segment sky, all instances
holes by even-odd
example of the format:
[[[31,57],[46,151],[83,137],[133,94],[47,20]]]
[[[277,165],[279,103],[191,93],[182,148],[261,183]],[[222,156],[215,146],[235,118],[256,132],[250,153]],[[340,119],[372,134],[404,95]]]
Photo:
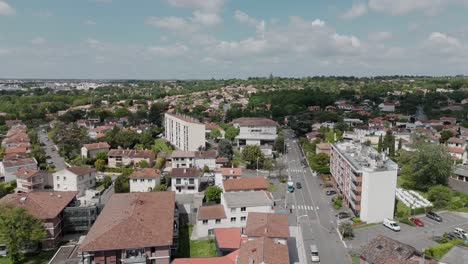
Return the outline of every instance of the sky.
[[[76,78],[113,79],[218,79],[269,76],[298,77],[324,75],[368,76],[385,75],[447,75],[468,74],[468,0],[237,0],[0,0],[0,78]]]

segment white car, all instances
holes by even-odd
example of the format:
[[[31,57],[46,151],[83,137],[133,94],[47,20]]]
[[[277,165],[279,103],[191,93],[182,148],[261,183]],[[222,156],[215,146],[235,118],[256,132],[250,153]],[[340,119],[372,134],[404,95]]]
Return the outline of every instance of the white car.
[[[464,236],[467,237],[468,237],[468,233],[467,233],[461,228],[455,228],[453,232]]]
[[[383,221],[383,225],[392,230],[398,232],[402,229],[400,227],[395,221],[388,219],[384,219]]]
[[[317,247],[316,245],[311,245],[310,247],[311,257],[311,261],[314,262],[320,262],[320,260]]]

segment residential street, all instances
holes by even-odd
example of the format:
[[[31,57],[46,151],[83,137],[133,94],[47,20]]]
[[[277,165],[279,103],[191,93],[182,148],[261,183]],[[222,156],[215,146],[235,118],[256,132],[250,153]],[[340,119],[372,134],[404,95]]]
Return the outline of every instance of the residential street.
[[[286,129],[285,134],[285,140],[288,147],[288,153],[283,157],[288,166],[288,175],[294,183],[300,182],[302,186],[301,190],[296,188],[293,193],[287,193],[286,197],[287,209],[293,208],[292,213],[289,218],[291,226],[299,225],[301,228],[303,241],[297,241],[297,248],[300,255],[305,253],[306,263],[311,263],[309,248],[313,244],[317,245],[319,252],[321,263],[351,263],[351,260],[344,245],[340,239],[336,229],[336,224],[335,213],[329,204],[330,200],[324,193],[320,186],[320,182],[318,177],[314,176],[310,169],[302,165],[303,156],[295,138],[294,140],[292,131]],[[304,263],[304,256],[299,260]]]
[[[55,167],[56,170],[62,170],[66,168],[66,165],[64,159],[59,154],[55,146],[53,141],[49,139],[46,131],[41,129],[38,129],[38,133],[39,139],[41,143],[45,144],[45,146],[41,148],[45,149],[46,156],[51,156],[50,160],[54,163],[52,163]]]

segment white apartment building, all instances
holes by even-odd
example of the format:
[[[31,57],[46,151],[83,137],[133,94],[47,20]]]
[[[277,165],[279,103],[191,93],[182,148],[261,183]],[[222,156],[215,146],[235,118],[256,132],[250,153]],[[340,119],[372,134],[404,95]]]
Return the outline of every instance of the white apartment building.
[[[173,145],[177,148],[181,150],[188,151],[196,151],[205,148],[205,125],[199,122],[198,120],[182,115],[170,113],[165,113],[164,125],[165,127],[165,138]]]
[[[172,168],[189,168],[194,167],[202,169],[206,166],[211,170],[216,169],[216,163],[217,151],[173,151],[171,155],[171,160]]]
[[[171,190],[176,192],[176,194],[193,194],[198,193],[200,181],[201,171],[193,166],[192,168],[173,168],[171,172]]]
[[[330,170],[336,186],[344,197],[344,203],[359,217],[364,221],[370,223],[380,222],[385,218],[393,219],[398,166],[383,154],[379,153],[374,149],[363,144],[352,142],[343,142],[333,144],[331,149]]]
[[[394,112],[395,110],[395,105],[396,107],[395,103],[389,102],[385,102],[378,105],[378,106],[380,110],[380,111],[385,112]]]
[[[45,178],[44,174],[40,171],[38,170],[25,168],[21,168],[16,172],[17,180],[17,185],[16,192],[28,193],[33,191],[42,190],[44,187],[45,183],[44,178]]]
[[[131,192],[152,192],[155,186],[160,184],[160,172],[158,169],[150,168],[143,168],[145,169],[138,170],[129,175],[130,191]]]
[[[69,167],[64,169],[53,174],[54,190],[57,191],[78,191],[77,197],[84,196],[87,189],[91,189],[95,187],[96,179],[96,170],[92,168],[80,167]]]
[[[257,145],[261,146],[262,152],[267,156],[272,156],[272,147],[274,142],[277,137],[277,131],[278,123],[270,119],[264,118],[244,117],[242,118],[234,119],[232,122],[233,126],[239,129],[239,134],[236,138],[238,147],[242,148],[243,146],[248,145]]]

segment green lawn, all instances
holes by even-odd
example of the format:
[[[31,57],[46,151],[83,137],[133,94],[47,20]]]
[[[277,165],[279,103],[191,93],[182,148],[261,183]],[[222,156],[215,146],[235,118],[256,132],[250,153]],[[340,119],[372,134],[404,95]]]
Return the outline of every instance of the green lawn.
[[[181,258],[198,257],[207,257],[216,256],[216,247],[213,239],[205,240],[190,240],[190,236],[192,232],[193,226],[189,225],[185,225],[180,228],[179,233],[179,246],[177,254],[177,257]]]
[[[52,258],[55,253],[55,251],[43,251],[36,253],[32,254],[28,254],[26,255],[24,261],[21,263],[26,264],[47,264],[51,258]],[[11,262],[9,258],[5,257],[1,257],[0,260],[0,264],[11,264]]]

